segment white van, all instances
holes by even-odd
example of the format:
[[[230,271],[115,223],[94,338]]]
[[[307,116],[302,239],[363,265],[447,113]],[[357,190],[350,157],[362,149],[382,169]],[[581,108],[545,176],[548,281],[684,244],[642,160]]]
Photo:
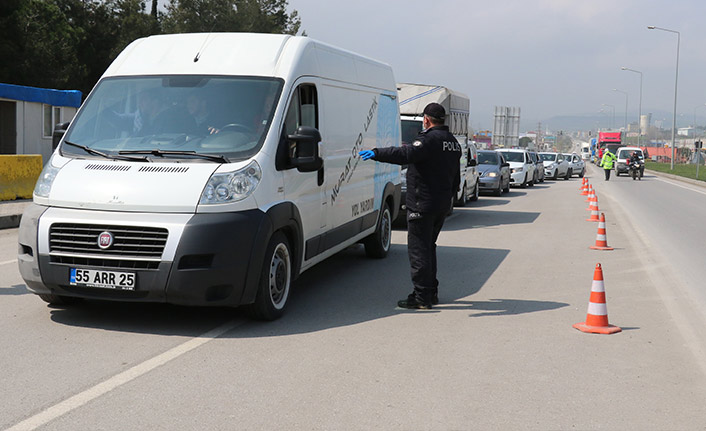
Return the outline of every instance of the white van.
[[[81,298],[218,306],[249,305],[254,317],[274,320],[284,312],[292,281],[304,270],[358,241],[364,243],[367,255],[384,258],[390,246],[390,225],[400,206],[400,167],[379,163],[360,163],[359,150],[400,145],[400,117],[394,77],[390,66],[304,37],[283,35],[210,33],[154,36],[134,41],[116,58],[87,98],[37,182],[33,203],[23,216],[19,234],[19,267],[28,289],[50,303],[69,303]]]
[[[638,147],[631,147],[625,146],[617,149],[617,163],[615,164],[616,174],[618,176],[622,173],[629,174],[629,169],[628,162],[633,153],[633,152],[637,152],[639,158],[644,162],[644,155],[642,149]],[[643,172],[644,170],[644,164],[643,166]]]

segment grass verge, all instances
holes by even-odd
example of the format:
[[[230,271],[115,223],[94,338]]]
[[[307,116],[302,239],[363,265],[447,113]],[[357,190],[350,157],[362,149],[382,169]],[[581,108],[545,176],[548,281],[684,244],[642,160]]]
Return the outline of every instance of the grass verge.
[[[706,181],[706,166],[699,166],[699,177],[696,178],[696,164],[674,164],[674,170],[670,170],[670,163],[663,163],[653,162],[648,160],[645,165],[646,169],[657,171],[693,179],[697,179],[701,181]]]

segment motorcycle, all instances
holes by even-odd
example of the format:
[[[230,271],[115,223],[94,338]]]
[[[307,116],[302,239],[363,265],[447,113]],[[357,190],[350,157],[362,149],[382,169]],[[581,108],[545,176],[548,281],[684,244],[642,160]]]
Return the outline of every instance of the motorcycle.
[[[640,181],[641,180],[643,175],[643,165],[641,161],[631,161],[629,164],[629,168],[630,174],[634,181],[637,177]]]

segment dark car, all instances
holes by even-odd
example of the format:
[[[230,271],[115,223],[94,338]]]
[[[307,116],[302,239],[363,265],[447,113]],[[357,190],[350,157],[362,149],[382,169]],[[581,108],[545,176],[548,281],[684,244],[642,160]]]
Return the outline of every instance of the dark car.
[[[479,180],[480,192],[491,192],[498,197],[503,193],[509,192],[510,186],[510,170],[509,165],[500,153],[490,150],[480,150],[477,152],[478,158],[478,163],[477,168],[480,174]]]

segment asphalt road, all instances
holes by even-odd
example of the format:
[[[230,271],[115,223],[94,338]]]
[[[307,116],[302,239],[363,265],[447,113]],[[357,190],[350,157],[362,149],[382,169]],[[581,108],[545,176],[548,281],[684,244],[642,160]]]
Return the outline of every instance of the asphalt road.
[[[606,214],[610,253],[588,249],[596,240],[597,224],[585,221],[589,214],[577,179],[553,181],[498,197],[486,197],[454,212],[443,229],[438,247],[441,304],[430,311],[397,310],[394,303],[410,292],[405,231],[394,231],[392,253],[384,260],[367,260],[361,247],[351,247],[307,272],[298,280],[287,315],[271,324],[251,321],[236,310],[188,308],[160,305],[89,302],[70,308],[50,308],[25,289],[16,265],[16,229],[0,231],[0,362],[3,390],[0,394],[0,428],[56,430],[334,429],[619,429],[624,430],[701,429],[705,423],[706,382],[704,312],[680,264],[666,258],[679,260],[648,227],[650,217],[660,220],[693,211],[675,189],[682,189],[649,176],[638,185],[624,176],[606,183],[592,166],[588,173],[599,194],[599,209]],[[610,336],[583,334],[571,325],[585,320],[594,268],[599,261],[603,265],[609,320],[624,331]],[[673,202],[641,198],[643,194],[674,196]],[[637,224],[635,212],[646,213]],[[663,235],[678,241],[668,230]]]

